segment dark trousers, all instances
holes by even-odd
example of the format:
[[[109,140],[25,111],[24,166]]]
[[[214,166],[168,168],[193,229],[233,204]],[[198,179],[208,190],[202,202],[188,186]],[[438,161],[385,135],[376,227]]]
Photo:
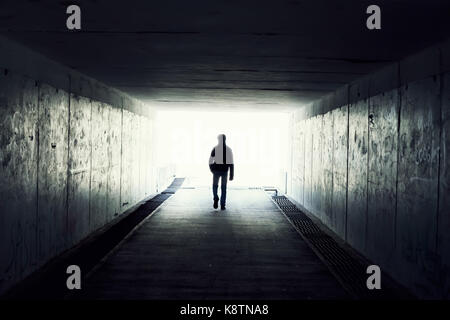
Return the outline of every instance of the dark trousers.
[[[214,200],[219,200],[218,193],[218,187],[219,179],[221,179],[221,193],[220,202],[221,206],[225,206],[226,200],[226,192],[228,175],[228,171],[224,171],[226,172],[214,172],[213,175],[213,192]]]

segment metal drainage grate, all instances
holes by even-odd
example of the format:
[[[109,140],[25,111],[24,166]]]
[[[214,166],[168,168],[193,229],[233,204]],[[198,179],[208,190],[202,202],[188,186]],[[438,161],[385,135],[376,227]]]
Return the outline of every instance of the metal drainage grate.
[[[167,189],[160,193],[163,194],[171,194],[169,195],[175,194],[176,191],[180,188],[183,183],[185,179],[186,178],[175,178],[171,184],[171,185],[168,186]]]
[[[175,178],[169,187],[169,188],[174,187],[180,187],[183,183],[185,179],[186,178]]]
[[[384,285],[384,290],[368,290],[366,286],[367,275],[366,270],[368,264],[353,255],[337,243],[333,238],[323,231],[304,213],[300,210],[288,199],[284,196],[273,196],[272,198],[282,211],[287,218],[311,248],[327,266],[332,273],[343,286],[354,298],[363,299],[376,299],[390,297],[398,297],[399,293],[392,288],[388,288]]]
[[[270,187],[264,187],[264,189],[263,187],[264,191],[269,192],[269,191],[271,192],[275,192],[275,196],[273,197],[277,197],[278,195],[278,190],[276,188]]]

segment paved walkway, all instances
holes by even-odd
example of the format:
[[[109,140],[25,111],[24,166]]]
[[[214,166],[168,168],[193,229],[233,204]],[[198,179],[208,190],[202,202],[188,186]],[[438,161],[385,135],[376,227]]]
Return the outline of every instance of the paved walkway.
[[[150,218],[113,254],[83,284],[83,292],[86,298],[103,299],[303,299],[320,299],[347,298],[346,293],[328,270],[301,238],[266,194],[260,190],[229,190],[227,211],[213,210],[211,191],[207,188],[196,189],[181,189],[173,196]]]

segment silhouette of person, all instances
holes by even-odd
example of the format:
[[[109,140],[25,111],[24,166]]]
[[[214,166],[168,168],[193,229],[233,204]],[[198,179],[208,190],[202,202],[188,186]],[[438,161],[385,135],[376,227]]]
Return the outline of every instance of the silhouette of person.
[[[226,198],[227,179],[228,175],[228,169],[230,169],[230,181],[234,180],[234,166],[232,149],[226,145],[226,137],[223,133],[218,136],[218,144],[214,147],[212,151],[209,159],[209,163],[210,169],[213,174],[213,200],[214,202],[213,207],[217,210],[219,201],[218,192],[218,187],[219,179],[221,179],[221,195],[220,200],[221,210],[225,210]]]

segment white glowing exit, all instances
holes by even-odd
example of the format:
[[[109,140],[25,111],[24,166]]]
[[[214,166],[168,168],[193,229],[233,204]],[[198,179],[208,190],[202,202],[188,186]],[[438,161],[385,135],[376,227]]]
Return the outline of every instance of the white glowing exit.
[[[192,177],[201,185],[209,185],[212,179],[208,164],[209,157],[213,148],[217,143],[217,136],[225,133],[227,145],[232,148],[234,156],[235,172],[235,180],[228,185],[231,186],[283,186],[288,164],[288,143],[289,113],[241,112],[159,111],[156,116],[157,144],[156,160],[159,166],[173,165],[178,176]]]

